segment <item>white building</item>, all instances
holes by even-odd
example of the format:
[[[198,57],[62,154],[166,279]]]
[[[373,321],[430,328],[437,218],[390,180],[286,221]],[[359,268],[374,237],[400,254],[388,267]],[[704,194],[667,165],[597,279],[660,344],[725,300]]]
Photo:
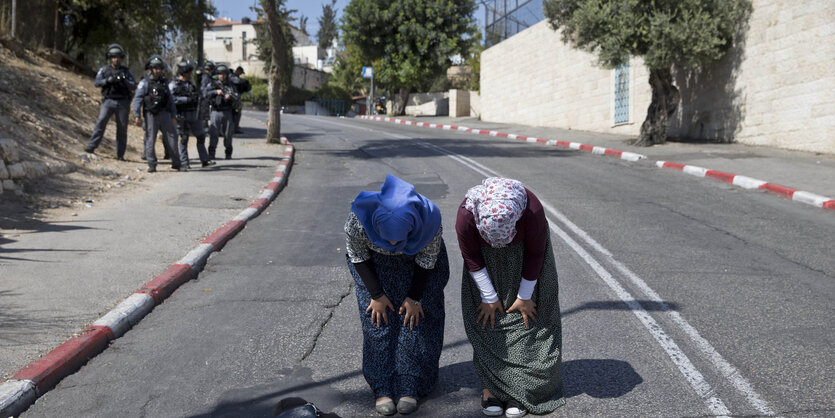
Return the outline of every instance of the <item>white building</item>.
[[[204,31],[204,55],[206,59],[219,63],[225,63],[233,70],[239,66],[243,68],[246,74],[264,78],[268,76],[264,70],[264,62],[259,59],[256,46],[251,42],[256,36],[256,25],[266,23],[262,20],[253,21],[247,18],[235,22],[226,18],[216,18],[209,23]],[[296,27],[290,25],[292,34],[296,41],[293,51],[295,68],[293,72],[292,83],[296,87],[314,90],[327,83],[329,71],[332,67],[334,53],[330,47],[326,52],[322,50],[310,40],[309,36]],[[328,67],[324,64],[328,62],[332,64]]]

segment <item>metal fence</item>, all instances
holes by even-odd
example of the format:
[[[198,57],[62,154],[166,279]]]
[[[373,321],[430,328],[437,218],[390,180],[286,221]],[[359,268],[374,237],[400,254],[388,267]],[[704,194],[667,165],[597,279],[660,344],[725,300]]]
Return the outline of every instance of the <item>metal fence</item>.
[[[545,19],[542,0],[496,0],[488,1],[482,0],[481,2],[485,7],[485,32],[484,37],[485,47],[490,47]]]
[[[334,116],[338,116],[345,115],[346,107],[345,101],[336,99],[321,99],[315,98],[311,100],[317,104],[317,115]]]

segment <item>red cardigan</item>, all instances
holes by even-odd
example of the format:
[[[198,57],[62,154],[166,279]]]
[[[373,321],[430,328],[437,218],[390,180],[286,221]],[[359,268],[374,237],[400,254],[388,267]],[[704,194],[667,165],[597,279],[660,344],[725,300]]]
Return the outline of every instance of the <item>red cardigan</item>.
[[[537,197],[529,190],[525,188],[527,195],[527,206],[522,215],[516,224],[517,233],[511,243],[524,242],[525,247],[523,260],[522,277],[528,280],[537,280],[541,272],[545,254],[546,242],[548,231],[548,226],[542,206]],[[481,251],[481,245],[489,245],[480,235],[476,226],[474,216],[470,211],[465,208],[466,198],[457,211],[456,230],[460,250],[469,271],[473,272],[483,269],[485,265]]]

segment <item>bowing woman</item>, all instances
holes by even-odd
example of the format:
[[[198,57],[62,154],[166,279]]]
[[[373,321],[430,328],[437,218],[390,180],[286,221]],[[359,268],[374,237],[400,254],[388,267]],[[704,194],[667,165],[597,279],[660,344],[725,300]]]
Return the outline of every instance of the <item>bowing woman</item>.
[[[363,373],[376,398],[375,410],[382,415],[407,414],[417,409],[417,400],[431,392],[438,376],[438,363],[443,343],[445,311],[443,290],[449,278],[449,265],[442,234],[440,210],[433,202],[416,192],[414,186],[390,174],[379,192],[361,192],[352,203],[352,209],[345,224],[348,266],[356,284],[356,292],[363,335]]]
[[[538,198],[517,180],[491,177],[469,190],[457,213],[456,230],[464,264],[462,284],[462,308],[465,330],[473,348],[473,362],[482,383],[482,413],[489,416],[521,417],[530,412],[538,414],[549,413],[564,404],[561,376],[561,326],[556,265],[551,245],[548,224]]]

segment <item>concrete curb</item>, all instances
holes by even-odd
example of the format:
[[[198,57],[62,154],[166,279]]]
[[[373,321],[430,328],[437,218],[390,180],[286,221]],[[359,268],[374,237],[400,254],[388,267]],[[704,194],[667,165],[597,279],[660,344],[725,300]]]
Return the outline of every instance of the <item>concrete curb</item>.
[[[715,179],[747,189],[760,189],[792,200],[821,208],[835,210],[835,199],[830,198],[748,177],[699,167],[664,161],[655,161],[656,167],[680,171],[699,177],[706,177]],[[361,115],[361,119],[448,130],[454,130],[476,134],[508,138],[533,143],[537,143],[582,151],[594,154],[605,155],[632,162],[647,159],[645,155],[573,142],[530,137],[495,131],[473,129],[461,126],[418,122],[387,117]]]
[[[76,371],[90,359],[105,349],[111,341],[123,335],[184,283],[197,275],[202,269],[211,253],[221,250],[226,243],[245,227],[247,221],[259,215],[275,198],[287,183],[287,179],[294,157],[294,147],[282,137],[287,147],[273,178],[259,197],[231,221],[217,230],[166,271],[147,283],[76,336],[35,361],[8,380],[0,383],[0,417],[14,416],[26,410],[40,396],[55,386],[60,380]]]

